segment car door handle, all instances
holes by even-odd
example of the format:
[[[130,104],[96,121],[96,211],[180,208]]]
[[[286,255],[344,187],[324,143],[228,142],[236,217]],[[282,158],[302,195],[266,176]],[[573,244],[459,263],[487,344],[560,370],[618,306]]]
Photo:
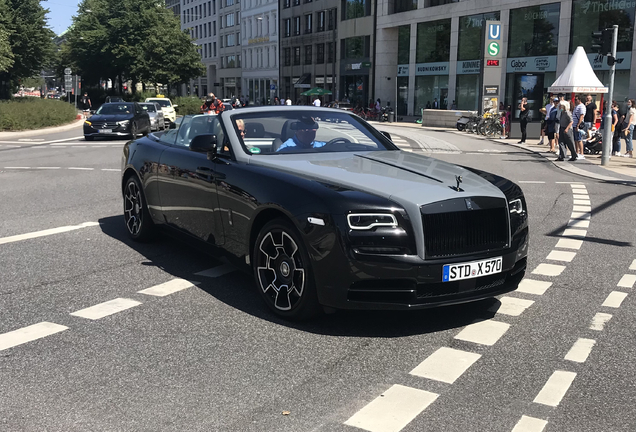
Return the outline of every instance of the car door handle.
[[[208,167],[197,167],[196,172],[198,174],[200,174],[208,176],[213,174],[212,170]]]

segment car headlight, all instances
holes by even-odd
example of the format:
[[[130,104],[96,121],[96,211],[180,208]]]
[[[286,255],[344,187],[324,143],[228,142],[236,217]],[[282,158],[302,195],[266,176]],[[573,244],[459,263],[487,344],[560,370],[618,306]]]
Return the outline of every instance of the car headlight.
[[[392,214],[372,213],[354,213],[346,215],[349,227],[354,230],[369,230],[376,227],[387,227],[396,228],[398,225],[396,217]]]
[[[90,126],[93,124],[89,121],[85,121],[85,124],[89,126]]]
[[[124,126],[128,125],[130,121],[129,120],[126,120],[118,122],[119,125]]]
[[[524,212],[523,204],[521,200],[522,199],[515,199],[509,202],[509,209],[510,213],[513,213],[520,214]]]

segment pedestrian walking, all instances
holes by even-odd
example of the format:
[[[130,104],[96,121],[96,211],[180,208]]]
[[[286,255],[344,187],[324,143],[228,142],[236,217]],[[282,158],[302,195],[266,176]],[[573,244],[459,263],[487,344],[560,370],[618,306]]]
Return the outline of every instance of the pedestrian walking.
[[[558,109],[559,99],[555,97],[552,101],[552,108],[550,109],[548,118],[546,121],[546,133],[550,148],[548,152],[552,153],[556,153],[556,138],[558,131],[559,126],[558,123],[559,119],[558,117],[559,111]]]
[[[432,109],[438,109],[440,108],[439,103],[437,99],[438,98],[434,98],[433,105],[432,104]]]
[[[288,96],[285,101],[285,105],[291,106],[292,104],[292,102],[289,96]]]
[[[572,113],[574,133],[575,146],[577,154],[577,159],[585,159],[584,154],[583,143],[583,139],[585,127],[584,120],[586,112],[586,108],[582,101],[582,97],[578,94],[575,98],[575,107]]]
[[[505,136],[506,138],[510,138],[511,123],[512,111],[511,105],[508,105],[505,111],[504,117],[505,119],[505,126],[504,128],[505,132]]]
[[[613,138],[612,142],[613,146],[612,153],[613,156],[622,156],[621,151],[621,128],[622,120],[617,101],[612,101],[612,134]]]
[[[319,97],[317,95],[313,102],[313,105],[317,107],[320,107],[321,105],[321,101]]]
[[[636,100],[632,99],[629,99],[627,105],[628,110],[625,116],[625,120],[623,123],[623,133],[625,137],[626,145],[626,151],[623,157],[633,158],[633,146],[632,141],[634,128],[636,124]]]
[[[92,104],[91,100],[88,95],[85,91],[83,95],[80,99],[80,103],[82,107],[83,113],[84,118],[86,119],[92,108]]]
[[[549,101],[541,111],[543,116],[541,120],[541,131],[540,140],[538,145],[544,145],[544,139],[547,134],[547,122],[549,118],[551,111],[554,107],[553,101]],[[549,143],[549,137],[548,140]]]
[[[520,141],[517,143],[521,144],[525,144],[527,135],[527,125],[529,121],[529,112],[527,98],[523,97],[518,107],[519,109],[519,116],[521,132],[522,136]]]
[[[569,149],[571,157],[570,157],[569,161],[573,161],[577,160],[577,154],[574,146],[573,125],[573,118],[570,109],[569,102],[565,101],[560,101],[561,114],[559,120],[559,132],[558,136],[559,146],[559,155],[556,161],[564,161],[567,154],[567,149]]]

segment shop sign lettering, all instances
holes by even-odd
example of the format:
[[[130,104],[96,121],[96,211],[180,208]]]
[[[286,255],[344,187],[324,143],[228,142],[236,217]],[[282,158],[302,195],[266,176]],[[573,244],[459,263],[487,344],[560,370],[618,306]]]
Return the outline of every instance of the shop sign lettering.
[[[398,65],[397,77],[398,76],[408,76],[409,74],[409,65]]]
[[[471,61],[464,61],[458,62],[457,74],[474,74],[480,72],[481,60],[473,60]]]
[[[632,55],[631,52],[617,52],[616,59],[616,70],[631,70],[631,59]],[[594,70],[609,70],[610,68],[607,63],[607,57],[596,54],[588,54],[588,59],[591,65]]]
[[[548,18],[548,12],[546,11],[540,11],[536,12],[531,12],[525,13],[524,18],[524,20],[531,20],[544,19]]]
[[[507,73],[516,72],[537,72],[556,71],[556,56],[541,56],[539,57],[528,57],[507,59]]]
[[[449,63],[447,62],[439,62],[435,63],[424,63],[416,64],[416,75],[420,76],[423,75],[447,75],[448,71]]]
[[[594,1],[589,1],[589,0],[582,4],[582,11],[585,15],[589,12],[596,13],[607,11],[622,10],[629,9],[633,9],[636,5],[636,1],[622,0]]]

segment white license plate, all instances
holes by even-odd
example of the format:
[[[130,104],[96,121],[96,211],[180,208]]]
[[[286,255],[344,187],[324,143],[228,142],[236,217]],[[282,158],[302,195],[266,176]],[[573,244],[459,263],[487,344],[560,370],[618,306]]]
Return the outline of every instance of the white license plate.
[[[99,132],[97,133],[112,133],[112,129],[101,129],[97,131]]]
[[[447,282],[474,278],[489,275],[500,273],[502,270],[502,257],[497,257],[484,260],[462,263],[443,265],[443,275],[442,282]]]

